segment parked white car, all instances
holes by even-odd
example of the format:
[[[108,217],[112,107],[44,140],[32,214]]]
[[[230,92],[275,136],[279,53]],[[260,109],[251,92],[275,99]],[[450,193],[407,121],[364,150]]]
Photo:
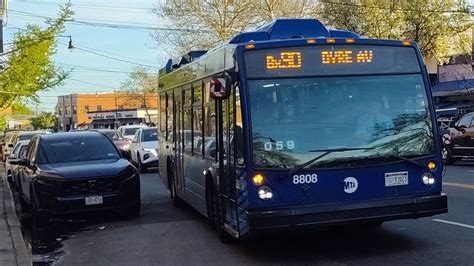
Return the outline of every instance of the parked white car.
[[[12,166],[11,161],[20,159],[25,157],[28,146],[30,140],[21,140],[23,141],[18,141],[14,148],[13,148],[12,152],[7,158],[5,164],[5,173],[8,181],[13,189],[16,190],[19,188],[18,171],[17,172],[18,165],[13,165]]]
[[[3,150],[2,152],[3,156],[2,160],[5,161],[6,161],[7,158],[11,153],[17,141],[17,138],[21,131],[10,131],[5,134],[5,142],[3,146]]]
[[[120,126],[117,130],[120,134],[122,136],[127,139],[132,140],[134,137],[137,131],[142,128],[146,128],[148,126],[144,125],[126,125],[124,126]]]
[[[146,128],[140,128],[136,133],[130,145],[130,154],[132,162],[136,165],[138,169],[141,173],[145,172],[148,168],[153,167],[158,167],[158,153],[159,149],[158,138],[158,131],[156,127],[150,127]]]

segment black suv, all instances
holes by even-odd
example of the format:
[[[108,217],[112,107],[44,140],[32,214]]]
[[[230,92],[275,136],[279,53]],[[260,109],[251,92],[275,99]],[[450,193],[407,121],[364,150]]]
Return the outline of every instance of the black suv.
[[[446,164],[451,164],[457,160],[474,158],[474,111],[466,114],[457,121],[454,126],[445,131],[443,135],[443,159]]]
[[[19,166],[18,172],[20,181],[20,202],[23,210],[31,211],[33,218],[33,225],[37,227],[46,225],[50,217],[60,215],[87,211],[117,209],[127,216],[137,216],[140,211],[140,178],[136,168],[127,160],[105,134],[98,132],[69,132],[36,136],[31,140],[27,152],[26,157],[15,161]]]

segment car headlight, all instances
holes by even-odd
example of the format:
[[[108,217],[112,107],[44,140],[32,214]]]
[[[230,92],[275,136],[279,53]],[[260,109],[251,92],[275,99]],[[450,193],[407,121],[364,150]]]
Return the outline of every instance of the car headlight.
[[[435,182],[435,176],[434,178],[433,174],[429,173],[424,173],[421,178],[424,185],[427,186],[432,186]]]
[[[260,199],[265,201],[271,199],[273,197],[273,193],[271,188],[268,186],[261,186],[258,190],[258,196]]]
[[[155,149],[143,149],[143,150],[152,154],[155,156],[157,156],[157,150]]]

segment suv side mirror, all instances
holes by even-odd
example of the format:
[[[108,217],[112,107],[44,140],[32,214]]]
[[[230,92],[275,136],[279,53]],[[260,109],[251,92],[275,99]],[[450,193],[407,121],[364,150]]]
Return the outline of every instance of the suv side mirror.
[[[30,163],[29,159],[25,158],[21,158],[21,159],[14,160],[9,163],[13,165],[28,166]]]
[[[122,157],[130,161],[131,161],[131,157],[129,152],[124,150],[120,150]]]
[[[10,154],[9,156],[8,154],[8,159],[13,160],[13,159],[17,159],[16,155],[14,154]]]

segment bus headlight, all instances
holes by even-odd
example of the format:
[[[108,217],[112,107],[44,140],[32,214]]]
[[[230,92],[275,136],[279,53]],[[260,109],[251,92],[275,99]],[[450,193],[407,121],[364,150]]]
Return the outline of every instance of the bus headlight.
[[[422,181],[425,186],[430,186],[434,184],[435,182],[435,177],[430,173],[424,173],[422,176]]]
[[[267,186],[260,186],[262,187],[258,188],[258,196],[260,199],[265,201],[271,199],[273,197],[273,193],[271,188]]]

